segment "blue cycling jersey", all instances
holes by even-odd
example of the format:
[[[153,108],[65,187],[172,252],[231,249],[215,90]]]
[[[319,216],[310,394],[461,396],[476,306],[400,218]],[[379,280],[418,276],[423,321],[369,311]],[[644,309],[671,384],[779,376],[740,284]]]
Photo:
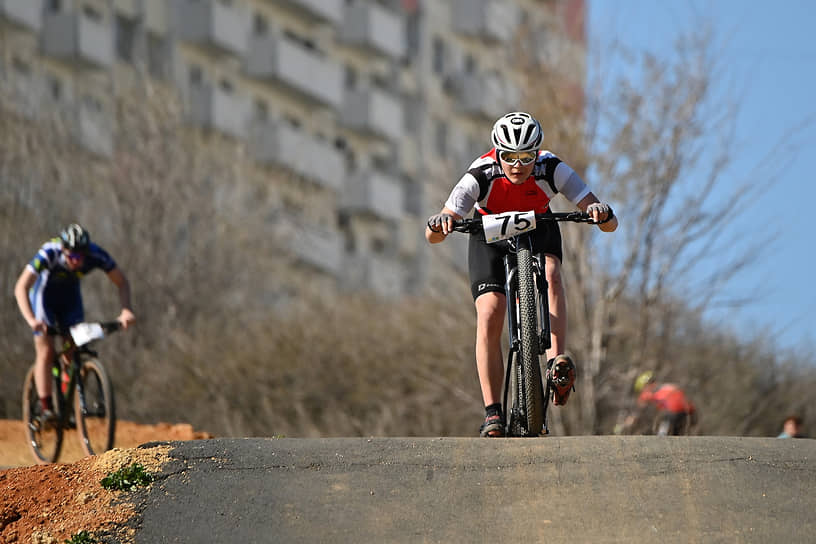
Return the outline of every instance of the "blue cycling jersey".
[[[28,295],[36,318],[43,321],[51,327],[66,328],[82,321],[84,316],[79,280],[85,275],[98,268],[107,273],[116,268],[116,263],[104,249],[94,243],[90,244],[88,251],[78,269],[73,271],[68,267],[61,243],[57,237],[43,244],[32,260],[28,263],[27,268],[38,276]]]

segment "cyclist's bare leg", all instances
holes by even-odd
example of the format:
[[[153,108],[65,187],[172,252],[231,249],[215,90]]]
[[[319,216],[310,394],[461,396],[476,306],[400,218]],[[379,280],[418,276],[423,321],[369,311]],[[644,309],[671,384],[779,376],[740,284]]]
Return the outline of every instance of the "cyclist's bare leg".
[[[552,255],[544,254],[545,262],[546,279],[548,283],[548,292],[550,316],[551,338],[551,346],[546,355],[548,360],[566,352],[567,320],[566,298],[562,280],[560,260]]]
[[[477,315],[476,338],[476,361],[480,384],[485,406],[501,402],[501,397],[504,374],[501,346],[501,341],[504,324],[504,317],[507,310],[505,294],[496,292],[487,292],[477,297],[475,303]]]
[[[49,398],[51,394],[50,363],[55,355],[54,341],[53,337],[44,334],[34,336],[35,354],[35,370],[34,374],[37,392],[40,398]]]

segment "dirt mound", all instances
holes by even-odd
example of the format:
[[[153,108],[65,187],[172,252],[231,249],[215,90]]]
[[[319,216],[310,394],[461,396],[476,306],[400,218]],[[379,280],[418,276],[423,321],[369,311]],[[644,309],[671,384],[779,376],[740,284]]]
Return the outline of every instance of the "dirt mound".
[[[171,424],[167,423],[149,424],[142,424],[126,421],[117,421],[114,448],[132,448],[148,442],[171,440],[189,440],[209,438],[214,437],[208,432],[195,431],[190,424]],[[30,466],[36,463],[26,443],[22,422],[18,420],[0,420],[0,469],[14,467]],[[80,445],[79,438],[75,430],[69,430],[64,437],[59,462],[66,463],[77,461],[85,457]]]
[[[120,493],[106,490],[100,484],[100,480],[112,472],[136,462],[140,463],[150,472],[157,472],[167,460],[168,445],[142,449],[131,448],[152,441],[180,440],[184,441],[214,437],[210,433],[194,431],[191,425],[161,423],[153,425],[145,425],[124,421],[117,422],[115,449],[96,457],[84,457],[74,430],[65,437],[60,463],[48,465],[36,465],[25,441],[22,423],[18,421],[0,420],[0,467],[19,467],[0,471],[0,542],[14,542],[61,543],[81,531],[99,534],[103,532],[115,532],[121,541],[129,541],[126,524],[135,514],[130,504],[117,500]]]

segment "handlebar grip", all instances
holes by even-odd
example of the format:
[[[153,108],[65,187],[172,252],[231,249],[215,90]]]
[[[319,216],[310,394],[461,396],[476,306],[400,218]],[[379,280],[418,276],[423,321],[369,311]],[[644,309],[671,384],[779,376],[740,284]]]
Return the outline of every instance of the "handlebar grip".
[[[103,330],[107,333],[113,332],[119,330],[122,326],[119,321],[109,321],[100,323]]]

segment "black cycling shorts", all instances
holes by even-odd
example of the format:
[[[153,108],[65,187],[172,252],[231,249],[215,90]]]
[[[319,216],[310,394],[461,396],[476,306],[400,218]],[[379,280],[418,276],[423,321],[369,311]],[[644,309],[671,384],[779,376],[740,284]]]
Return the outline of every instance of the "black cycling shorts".
[[[487,292],[497,292],[504,293],[505,275],[503,256],[508,252],[506,243],[500,243],[487,244],[483,233],[470,234],[468,255],[469,273],[472,295],[474,300],[480,295]],[[558,224],[553,222],[541,222],[532,233],[534,254],[547,254],[552,255],[562,262],[562,240]]]

